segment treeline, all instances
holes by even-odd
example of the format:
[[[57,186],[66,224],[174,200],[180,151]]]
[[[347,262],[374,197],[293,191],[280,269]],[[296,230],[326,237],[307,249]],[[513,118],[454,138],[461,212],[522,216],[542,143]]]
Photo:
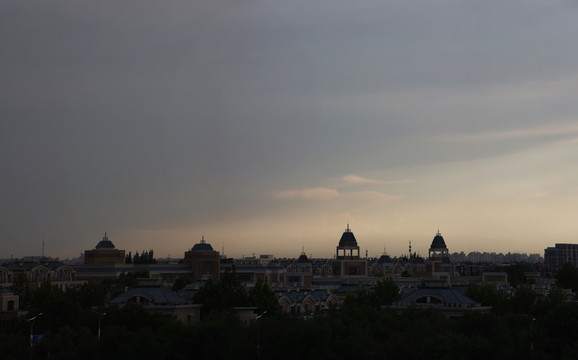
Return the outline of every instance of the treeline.
[[[144,251],[139,255],[138,251],[136,251],[133,257],[132,252],[130,252],[125,256],[125,263],[128,264],[156,264],[157,262],[154,257],[154,253],[152,249],[148,251]]]
[[[236,274],[228,271],[218,282],[207,282],[195,296],[195,301],[204,304],[201,323],[188,326],[166,317],[149,313],[138,304],[131,303],[122,308],[104,308],[106,298],[135,284],[137,278],[148,274],[124,274],[116,280],[98,284],[89,284],[64,292],[47,282],[31,293],[28,318],[43,313],[32,323],[22,319],[10,327],[0,329],[0,353],[2,359],[199,359],[351,359],[566,359],[578,358],[578,303],[566,302],[562,291],[554,291],[546,298],[540,298],[527,286],[522,285],[514,294],[508,295],[486,286],[471,285],[467,293],[483,304],[495,307],[491,313],[469,313],[458,319],[449,319],[434,310],[409,309],[400,314],[381,306],[398,300],[399,290],[392,281],[381,281],[372,292],[364,289],[348,296],[340,309],[331,309],[306,320],[290,316],[282,312],[272,290],[261,281],[248,293]],[[241,324],[232,308],[237,306],[255,306],[261,318],[247,325]],[[32,324],[35,334],[44,334],[43,340],[31,348],[29,340]],[[100,342],[97,335],[100,323],[101,329]]]

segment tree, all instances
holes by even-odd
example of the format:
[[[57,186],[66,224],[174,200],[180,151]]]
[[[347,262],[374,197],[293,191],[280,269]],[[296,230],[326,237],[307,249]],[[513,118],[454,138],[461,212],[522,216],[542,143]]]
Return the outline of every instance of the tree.
[[[13,285],[12,283],[11,289],[15,295],[18,295],[20,300],[20,308],[25,309],[29,307],[31,302],[32,293],[30,289],[30,282],[27,277],[25,273],[18,273],[14,278]]]
[[[578,288],[578,272],[576,268],[570,263],[565,263],[562,267],[556,274],[555,278],[558,286],[565,289],[571,288],[575,292]]]
[[[219,282],[214,282],[210,279],[203,285],[195,295],[193,299],[195,303],[203,304],[202,311],[205,315],[216,312],[216,313],[231,310],[235,307],[248,306],[249,304],[248,296],[244,286],[241,282],[234,268],[233,271],[226,271]]]
[[[259,279],[253,288],[249,292],[249,300],[251,305],[257,307],[257,311],[260,315],[266,312],[270,315],[277,315],[281,313],[281,308],[278,300],[273,291],[269,287],[266,283]]]
[[[396,283],[390,278],[386,279],[383,279],[377,282],[374,288],[374,301],[377,306],[386,305],[390,305],[396,301],[400,298],[400,290]]]

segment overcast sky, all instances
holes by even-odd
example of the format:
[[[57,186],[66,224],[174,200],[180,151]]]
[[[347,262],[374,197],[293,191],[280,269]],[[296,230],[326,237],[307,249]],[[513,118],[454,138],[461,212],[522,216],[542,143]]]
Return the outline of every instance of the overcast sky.
[[[46,256],[74,257],[96,245],[106,231],[117,248],[133,251],[153,249],[156,256],[180,257],[204,236],[215,249],[234,257],[264,254],[297,258],[302,249],[316,257],[331,257],[348,222],[363,252],[373,256],[406,254],[409,240],[416,251],[425,256],[438,227],[451,251],[523,252],[539,253],[556,242],[578,243],[578,1],[510,0],[482,1],[346,0],[152,0],[44,1],[0,0],[0,258],[40,255],[44,239]]]

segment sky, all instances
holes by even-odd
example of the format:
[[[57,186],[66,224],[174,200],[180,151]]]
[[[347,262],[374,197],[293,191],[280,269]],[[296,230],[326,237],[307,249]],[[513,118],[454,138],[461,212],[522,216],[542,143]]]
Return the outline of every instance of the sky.
[[[411,240],[413,250],[425,256],[438,228],[451,252],[470,251],[539,253],[556,243],[578,243],[578,21],[578,1],[509,0],[375,0],[165,0],[60,0],[44,1],[0,0],[0,258],[41,255],[43,241],[47,257],[72,258],[97,245],[106,232],[117,248],[132,252],[153,249],[156,257],[180,257],[204,236],[207,242],[230,257],[271,254],[277,257],[297,257],[303,251],[314,257],[331,257],[348,223],[364,255],[406,255]]]

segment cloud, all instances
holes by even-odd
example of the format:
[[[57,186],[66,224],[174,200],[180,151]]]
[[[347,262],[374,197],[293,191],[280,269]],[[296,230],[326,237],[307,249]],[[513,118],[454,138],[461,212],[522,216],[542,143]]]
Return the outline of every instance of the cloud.
[[[337,198],[340,194],[337,190],[323,187],[319,187],[317,188],[313,188],[297,190],[288,190],[277,192],[274,195],[275,199],[288,199],[292,198],[305,199],[312,199],[327,200]]]
[[[486,132],[474,134],[456,134],[443,137],[443,141],[454,141],[458,142],[473,141],[513,140],[511,139],[529,138],[549,136],[557,136],[562,135],[566,136],[578,134],[578,123],[574,122],[567,122],[563,123],[549,124],[528,128],[521,128],[512,130],[495,132]]]
[[[285,190],[274,193],[274,199],[294,199],[317,200],[333,200],[340,199],[350,201],[393,200],[398,200],[405,197],[402,195],[391,195],[376,191],[361,191],[341,193],[335,189],[322,187],[314,188],[296,190]]]
[[[337,178],[337,183],[344,185],[353,185],[376,184],[383,185],[396,184],[400,184],[411,183],[414,181],[410,179],[394,180],[387,181],[383,180],[372,179],[366,178],[353,174],[348,175]]]
[[[345,184],[382,184],[385,182],[384,181],[372,179],[364,178],[360,176],[352,174],[351,174],[339,178],[340,181]]]
[[[404,198],[406,196],[400,195],[392,195],[376,191],[360,191],[358,192],[351,192],[340,194],[340,196],[347,200],[351,200],[362,201],[368,202],[376,200],[386,201],[393,200],[399,200]]]

